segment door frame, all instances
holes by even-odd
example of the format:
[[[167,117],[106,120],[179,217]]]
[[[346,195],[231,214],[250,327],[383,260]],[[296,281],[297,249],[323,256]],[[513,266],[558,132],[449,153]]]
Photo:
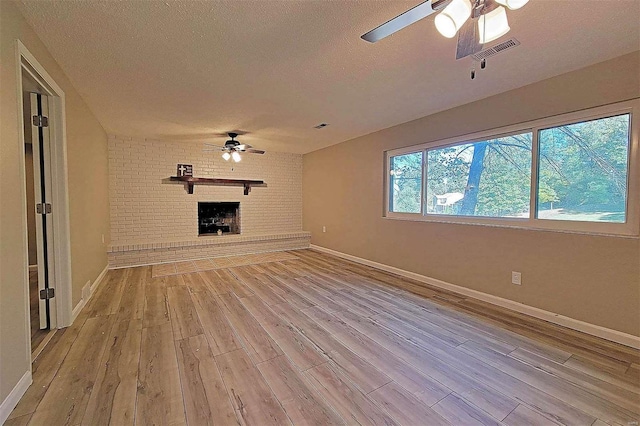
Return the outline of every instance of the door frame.
[[[51,328],[65,328],[73,323],[72,310],[72,286],[69,211],[67,154],[66,133],[65,93],[40,63],[36,59],[21,41],[16,40],[16,50],[19,132],[19,144],[24,146],[23,92],[22,71],[28,73],[44,90],[49,99],[49,129],[51,161],[51,182],[52,190],[51,199],[54,207],[53,222],[53,251],[51,255],[55,266],[53,278],[56,294],[54,300],[56,307],[56,317],[51,319]],[[28,234],[25,215],[23,242],[25,260],[28,259]],[[27,304],[29,305],[28,262],[25,262],[24,269],[26,280],[24,284]],[[27,197],[25,185],[21,185],[22,208],[25,213]],[[21,181],[25,181],[25,163],[21,161],[19,167]],[[27,315],[26,327],[27,335],[30,335],[30,315]],[[28,353],[31,353],[30,339],[27,339]]]

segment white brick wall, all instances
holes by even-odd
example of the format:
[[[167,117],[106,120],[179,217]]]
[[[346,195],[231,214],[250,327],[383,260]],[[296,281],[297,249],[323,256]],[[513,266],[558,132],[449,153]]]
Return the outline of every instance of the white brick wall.
[[[251,254],[269,252],[301,249],[308,248],[310,244],[310,234],[306,232],[288,234],[282,234],[253,238],[244,237],[238,240],[232,236],[209,239],[210,244],[183,244],[172,247],[165,247],[149,249],[145,249],[138,245],[127,246],[127,249],[117,248],[108,253],[110,267],[114,268],[144,265],[209,258],[222,257],[233,255]]]
[[[197,241],[208,237],[197,237],[197,201],[240,201],[242,236],[283,234],[302,231],[302,156],[298,154],[268,152],[264,155],[244,154],[240,163],[225,162],[219,153],[203,153],[203,142],[140,140],[110,135],[109,149],[111,245],[116,246],[174,241]],[[195,177],[264,180],[266,187],[253,187],[249,195],[244,196],[242,186],[194,185],[194,194],[189,195],[182,183],[168,182],[169,176],[175,176],[177,163],[193,164]]]

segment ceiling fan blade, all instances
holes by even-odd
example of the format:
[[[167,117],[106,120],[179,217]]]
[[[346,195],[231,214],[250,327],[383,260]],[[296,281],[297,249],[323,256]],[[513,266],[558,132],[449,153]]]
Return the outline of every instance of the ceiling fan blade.
[[[241,144],[236,146],[236,149],[241,151],[245,151],[250,148],[252,148],[252,146],[247,144]]]
[[[459,32],[456,53],[456,59],[460,59],[472,55],[481,51],[483,47],[479,40],[478,27],[477,22],[479,18],[471,18],[462,27]]]
[[[448,0],[428,0],[412,8],[361,36],[363,40],[373,43],[378,41],[414,23],[430,15],[443,7],[450,1]]]
[[[261,154],[265,154],[266,151],[262,150],[252,149],[247,149],[246,152],[248,153]]]

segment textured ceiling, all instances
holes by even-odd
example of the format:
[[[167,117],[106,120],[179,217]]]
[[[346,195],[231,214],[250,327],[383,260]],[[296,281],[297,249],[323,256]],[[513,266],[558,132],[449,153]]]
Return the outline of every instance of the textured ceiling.
[[[521,46],[489,59],[487,70],[479,71],[475,81],[469,78],[471,59],[455,61],[455,39],[444,39],[434,28],[433,15],[373,45],[362,41],[358,36],[418,3],[414,1],[192,1],[23,1],[18,3],[24,15],[57,60],[109,134],[159,139],[225,141],[216,134],[232,130],[247,132],[240,140],[268,150],[304,153],[605,60],[640,49],[640,0],[533,0],[523,9],[508,12],[511,32],[496,43],[513,36],[522,42]],[[323,121],[331,124],[320,131],[312,128]]]

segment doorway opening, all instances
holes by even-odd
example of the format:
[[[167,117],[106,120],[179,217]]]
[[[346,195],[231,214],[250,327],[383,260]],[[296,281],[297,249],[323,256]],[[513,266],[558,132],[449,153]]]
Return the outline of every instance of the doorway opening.
[[[70,245],[65,138],[65,105],[64,92],[24,46],[18,40],[20,93],[20,112],[24,161],[21,167],[21,173],[24,178],[24,208],[26,212],[24,245],[27,249],[25,269],[25,289],[29,315],[25,317],[26,327],[30,334],[29,348],[33,362],[53,336],[56,329],[68,326],[72,323]]]
[[[50,249],[49,244],[53,239],[51,222],[47,216],[47,212],[51,195],[49,130],[47,121],[49,114],[49,97],[45,95],[45,89],[23,69],[22,76],[22,84],[25,176],[26,203],[27,208],[29,307],[31,347],[31,353],[35,354],[46,344],[49,333],[52,329],[52,311],[55,307],[49,293],[54,287],[54,282],[49,278],[54,266],[49,253]]]

